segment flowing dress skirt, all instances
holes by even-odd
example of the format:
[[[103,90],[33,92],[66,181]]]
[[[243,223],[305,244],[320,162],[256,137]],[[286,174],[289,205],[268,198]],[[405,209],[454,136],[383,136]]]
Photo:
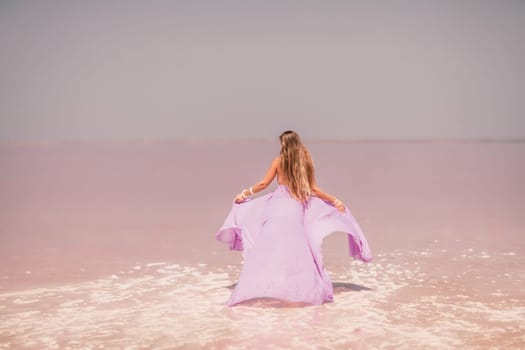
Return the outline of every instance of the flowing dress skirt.
[[[317,197],[312,196],[305,206],[292,197],[287,186],[279,184],[274,191],[254,199],[248,199],[242,203],[233,203],[232,208],[222,226],[216,234],[218,240],[227,243],[232,250],[239,250],[243,252],[243,264],[238,282],[226,304],[232,306],[246,300],[261,297],[269,297],[287,301],[300,302],[317,305],[333,300],[332,283],[323,264],[321,250],[323,238],[334,232],[344,232],[348,234],[349,255],[364,262],[371,262],[372,256],[368,243],[361,229],[347,207],[345,213],[339,212],[336,208]]]

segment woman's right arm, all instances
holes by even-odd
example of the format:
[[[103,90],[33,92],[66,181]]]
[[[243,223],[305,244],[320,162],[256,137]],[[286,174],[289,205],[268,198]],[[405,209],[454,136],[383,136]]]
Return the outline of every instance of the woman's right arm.
[[[313,160],[310,153],[306,150],[306,154],[310,161],[311,165],[311,189],[312,195],[318,197],[336,207],[340,212],[345,212],[345,207],[343,203],[338,199],[334,196],[327,193],[320,189],[317,185],[315,173],[315,168]]]
[[[316,196],[330,203],[333,203],[335,200],[337,198],[325,192],[319,188],[314,179],[314,182],[311,187],[312,193],[312,195]]]
[[[312,191],[312,195],[313,195],[322,199],[328,202],[332,205],[336,207],[339,211],[343,212],[345,211],[345,207],[343,203],[338,199],[336,197],[325,192],[318,187],[314,175],[313,180],[313,182],[311,187]]]

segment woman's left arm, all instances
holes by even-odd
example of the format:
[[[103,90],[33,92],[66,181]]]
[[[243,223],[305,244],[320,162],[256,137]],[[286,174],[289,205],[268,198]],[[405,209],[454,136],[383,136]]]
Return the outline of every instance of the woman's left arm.
[[[248,189],[244,189],[236,196],[235,201],[237,203],[243,202],[247,197],[263,190],[268,187],[275,177],[277,172],[277,168],[279,164],[279,155],[273,159],[271,164],[267,171],[262,180],[259,181]]]

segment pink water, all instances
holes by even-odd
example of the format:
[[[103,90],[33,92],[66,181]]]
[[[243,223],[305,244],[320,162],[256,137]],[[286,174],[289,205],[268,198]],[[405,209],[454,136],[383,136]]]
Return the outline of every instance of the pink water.
[[[236,192],[260,179],[278,150],[278,142],[160,142],[66,143],[0,146],[0,348],[127,348],[131,349],[260,348],[334,349],[419,348],[525,348],[525,200],[525,143],[425,142],[306,142],[314,157],[320,187],[344,200],[365,232],[376,260],[369,264],[353,261],[347,255],[345,234],[333,234],[323,245],[324,261],[334,283],[334,302],[314,307],[292,307],[269,300],[256,300],[248,305],[231,308],[223,306],[240,271],[242,255],[215,241],[214,234],[226,216]]]

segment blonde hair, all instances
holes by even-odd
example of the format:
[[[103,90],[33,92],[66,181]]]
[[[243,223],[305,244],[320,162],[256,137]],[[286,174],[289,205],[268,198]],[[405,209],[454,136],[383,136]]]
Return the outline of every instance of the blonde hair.
[[[279,136],[281,144],[280,159],[280,165],[284,176],[288,183],[288,187],[293,197],[294,197],[304,204],[307,202],[311,195],[314,178],[314,166],[313,161],[307,149],[302,143],[298,134],[288,129]]]

